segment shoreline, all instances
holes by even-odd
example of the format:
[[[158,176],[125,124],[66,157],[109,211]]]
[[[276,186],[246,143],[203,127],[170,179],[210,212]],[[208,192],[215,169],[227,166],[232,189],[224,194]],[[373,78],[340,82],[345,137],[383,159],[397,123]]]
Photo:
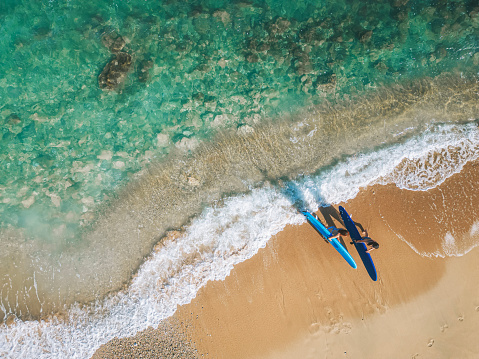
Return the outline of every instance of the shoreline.
[[[380,248],[371,253],[378,272],[378,282],[371,282],[353,246],[347,244],[347,248],[358,264],[358,270],[351,269],[333,248],[326,244],[309,224],[289,226],[270,240],[254,257],[236,265],[225,281],[211,281],[199,291],[191,303],[179,307],[174,317],[182,324],[182,328],[198,351],[198,355],[213,358],[265,358],[274,357],[295,358],[295,349],[321,351],[321,338],[328,342],[329,353],[340,348],[344,341],[330,339],[331,335],[341,334],[345,336],[359,332],[360,323],[372,323],[369,333],[383,325],[394,326],[392,321],[404,310],[413,317],[421,318],[421,313],[429,310],[428,306],[414,304],[437,290],[447,297],[447,288],[452,291],[459,287],[451,278],[450,271],[468,276],[464,269],[472,266],[479,253],[478,248],[459,258],[442,258],[429,254],[451,249],[451,243],[436,240],[444,237],[453,229],[454,236],[465,242],[477,216],[473,204],[479,204],[479,195],[474,191],[479,175],[479,161],[467,163],[460,173],[454,174],[438,187],[425,191],[412,191],[400,189],[393,185],[374,185],[362,190],[354,199],[342,204],[355,220],[368,229],[370,235],[380,243]],[[334,220],[334,211],[330,208],[317,213],[322,221]],[[443,300],[435,312],[448,311],[449,302]],[[472,279],[467,287],[468,294],[477,290]],[[471,204],[466,210],[462,205],[465,201]],[[387,352],[387,342],[379,345]],[[438,223],[441,218],[440,226],[431,227],[431,223]],[[463,250],[458,239],[457,251]],[[415,251],[405,242],[414,243]],[[362,342],[356,341],[359,349]]]
[[[209,206],[231,194],[245,193],[265,181],[276,181],[286,177],[312,174],[339,159],[357,153],[375,151],[385,144],[398,144],[420,133],[429,125],[437,122],[450,125],[469,123],[466,119],[477,118],[477,82],[460,78],[453,74],[443,74],[431,79],[424,79],[374,90],[354,98],[344,98],[335,103],[326,102],[313,108],[307,108],[280,119],[266,119],[245,131],[232,129],[219,134],[184,157],[178,149],[127,184],[114,197],[104,211],[84,213],[96,223],[83,233],[80,241],[68,243],[60,236],[51,241],[25,241],[23,229],[13,228],[2,234],[6,241],[1,262],[2,284],[8,283],[11,277],[16,285],[4,295],[3,305],[20,318],[27,312],[33,318],[39,318],[41,313],[53,313],[76,302],[88,303],[123,288],[151,252],[152,248],[170,229],[179,228],[203,211],[203,205]],[[34,206],[28,209],[35,215]]]
[[[479,204],[479,198],[474,189],[479,177],[479,161],[467,164],[461,172],[450,177],[439,186],[428,191],[412,191],[400,189],[393,185],[374,185],[362,190],[353,200],[338,204],[345,206],[355,221],[361,223],[380,244],[380,249],[371,253],[380,277],[376,283],[370,280],[354,247],[346,245],[358,265],[357,271],[349,268],[344,261],[332,248],[325,244],[310,225],[290,226],[276,236],[250,260],[239,264],[223,282],[211,282],[201,289],[191,304],[179,308],[177,316],[194,323],[192,331],[199,353],[215,358],[247,358],[267,356],[269,351],[287,350],[288,344],[320,329],[344,334],[351,331],[350,322],[377,316],[388,316],[391,309],[404,306],[411,307],[416,299],[434,290],[445,280],[453,291],[454,285],[450,279],[443,279],[450,269],[451,258],[419,256],[405,241],[413,243],[417,250],[425,254],[439,252],[444,245],[443,241],[431,241],[426,238],[444,238],[451,230],[457,238],[465,236],[478,217],[470,207],[464,208],[461,203]],[[334,218],[334,211],[324,208],[317,214],[324,223],[340,225]],[[466,258],[453,258],[459,267],[477,255],[478,249]],[[431,226],[432,217],[441,216],[442,226]],[[437,212],[427,211],[435,207]]]

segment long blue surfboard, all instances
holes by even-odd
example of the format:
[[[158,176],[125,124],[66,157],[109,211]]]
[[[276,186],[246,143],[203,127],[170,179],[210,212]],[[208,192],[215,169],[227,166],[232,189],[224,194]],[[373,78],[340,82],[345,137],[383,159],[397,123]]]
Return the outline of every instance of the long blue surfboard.
[[[362,238],[356,226],[345,209],[341,206],[339,206],[339,211],[342,219],[346,228],[349,232],[350,236],[359,255],[369,275],[373,281],[377,281],[377,274],[375,266],[369,253],[367,253],[367,247],[363,242],[358,243],[355,241],[363,239]]]
[[[310,213],[306,211],[302,211],[302,213],[307,219],[312,226],[326,239],[331,238],[331,234],[327,228],[316,218]],[[358,267],[354,260],[349,253],[341,244],[335,237],[329,241],[332,245],[348,263],[352,267],[355,269]]]

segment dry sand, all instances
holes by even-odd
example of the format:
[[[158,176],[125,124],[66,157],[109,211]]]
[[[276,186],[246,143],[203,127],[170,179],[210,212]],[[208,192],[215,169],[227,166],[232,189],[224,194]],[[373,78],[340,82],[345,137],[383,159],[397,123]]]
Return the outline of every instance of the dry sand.
[[[358,264],[358,269],[352,269],[332,247],[324,242],[310,225],[290,226],[270,240],[253,258],[237,265],[224,281],[210,282],[200,290],[192,303],[179,307],[175,316],[195,345],[200,357],[235,359],[240,358],[288,359],[299,358],[478,358],[479,351],[479,247],[460,257],[426,257],[419,254],[443,252],[444,240],[448,232],[458,239],[460,252],[466,249],[459,243],[471,243],[470,234],[474,221],[478,219],[479,195],[475,190],[479,181],[479,163],[468,163],[462,172],[451,177],[438,187],[426,192],[402,190],[393,185],[378,185],[366,188],[356,198],[342,204],[381,246],[371,253],[378,272],[378,282],[371,281],[354,247],[346,242],[347,248]],[[317,213],[322,222],[339,225],[336,205]],[[445,242],[449,252],[458,250],[452,243]]]

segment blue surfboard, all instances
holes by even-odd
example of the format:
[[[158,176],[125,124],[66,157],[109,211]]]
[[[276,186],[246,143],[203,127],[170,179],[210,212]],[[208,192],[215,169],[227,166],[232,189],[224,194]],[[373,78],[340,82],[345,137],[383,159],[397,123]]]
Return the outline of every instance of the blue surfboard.
[[[359,255],[369,275],[373,281],[377,281],[377,273],[374,264],[370,255],[367,251],[367,246],[363,242],[358,243],[355,241],[363,239],[362,238],[356,226],[345,209],[341,206],[339,206],[339,211],[342,219],[346,228],[349,232],[350,236]]]
[[[310,224],[327,240],[331,235],[330,231],[316,218],[310,213],[306,211],[300,212],[305,216]],[[328,240],[331,244],[340,254],[348,263],[349,265],[355,269],[358,267],[354,260],[349,253],[341,244],[335,237],[334,239]]]

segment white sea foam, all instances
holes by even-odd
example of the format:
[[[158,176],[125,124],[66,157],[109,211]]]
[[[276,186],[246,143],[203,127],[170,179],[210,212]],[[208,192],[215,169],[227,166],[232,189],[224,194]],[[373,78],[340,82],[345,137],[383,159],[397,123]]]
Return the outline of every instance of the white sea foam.
[[[315,177],[309,177],[296,182],[298,190],[302,195],[307,207],[314,209],[323,204],[344,202],[356,196],[361,188],[374,184],[385,184],[392,183],[400,188],[409,190],[426,191],[439,185],[455,173],[459,173],[467,162],[479,159],[479,129],[475,122],[463,125],[432,125],[422,134],[406,141],[371,153],[362,154],[352,157]],[[479,245],[476,234],[479,230],[479,223],[471,227],[469,235],[459,241],[455,238],[453,233],[448,233],[442,240],[441,247],[433,252],[424,252],[417,249],[414,244],[408,241],[397,232],[397,237],[407,244],[419,255],[430,258],[441,257],[463,256]]]
[[[309,177],[297,183],[310,208],[314,208],[323,203],[338,203],[355,197],[361,188],[375,183],[380,184],[395,183],[399,188],[411,190],[427,190],[441,184],[445,179],[462,170],[464,164],[479,157],[479,130],[475,122],[465,125],[441,125],[431,126],[421,135],[410,139],[405,142],[384,148],[371,153],[359,154],[342,162],[314,177]]]
[[[304,221],[303,217],[294,211],[289,200],[273,188],[254,189],[250,194],[231,198],[225,201],[224,205],[207,209],[187,227],[185,233],[177,239],[166,241],[141,268],[127,291],[119,293],[103,301],[86,308],[75,307],[70,310],[70,319],[68,323],[57,321],[24,322],[19,321],[10,328],[5,326],[0,329],[0,356],[11,358],[88,358],[102,344],[115,337],[122,337],[134,334],[151,326],[157,326],[161,320],[171,316],[175,311],[177,306],[190,302],[195,296],[198,290],[210,280],[222,280],[229,274],[234,265],[251,257],[261,248],[265,246],[270,237],[283,229],[286,224],[298,224]]]
[[[453,255],[458,252],[458,250],[455,237],[449,232],[447,232],[443,240],[443,242],[442,246],[445,254],[450,256]]]
[[[469,236],[473,237],[479,234],[479,222],[475,222],[471,227],[469,234]]]
[[[177,306],[190,302],[201,287],[211,280],[222,280],[229,274],[234,265],[252,257],[275,234],[282,230],[287,224],[298,224],[304,222],[304,218],[296,212],[295,207],[309,207],[314,210],[319,204],[345,201],[356,196],[360,188],[373,183],[395,183],[402,188],[423,190],[439,184],[452,174],[459,171],[467,161],[478,158],[479,131],[474,124],[458,126],[434,126],[420,136],[399,144],[366,154],[360,154],[323,171],[318,175],[289,183],[284,189],[266,186],[247,194],[229,198],[222,203],[206,209],[186,227],[184,233],[178,238],[165,241],[142,266],[128,289],[86,307],[73,306],[69,311],[69,320],[65,322],[57,320],[24,322],[19,320],[10,327],[0,326],[0,358],[89,358],[99,346],[116,337],[130,336],[150,326],[155,326],[175,312]],[[436,253],[420,253],[411,242],[410,247],[422,256],[462,255],[476,245],[472,242],[459,252],[456,239],[452,235],[444,239],[443,248]],[[477,225],[470,230],[473,235],[479,230]]]

